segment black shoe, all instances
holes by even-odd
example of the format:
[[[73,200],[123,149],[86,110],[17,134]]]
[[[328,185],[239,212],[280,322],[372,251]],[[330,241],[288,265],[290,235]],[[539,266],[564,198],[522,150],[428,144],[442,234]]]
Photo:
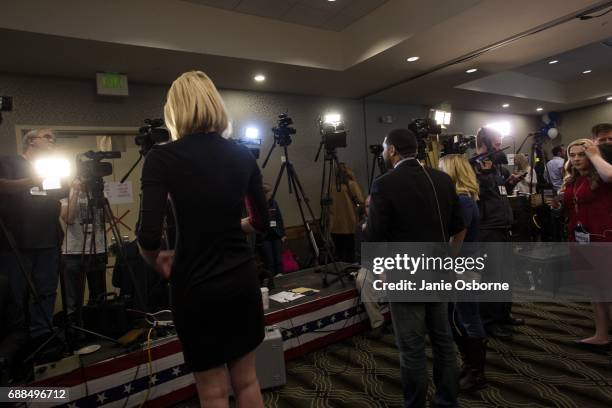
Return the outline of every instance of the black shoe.
[[[463,392],[471,392],[485,388],[488,384],[485,374],[486,356],[487,351],[486,347],[487,339],[473,338],[466,337],[464,340],[464,344],[466,351],[463,374],[460,378],[459,383],[459,389]]]
[[[610,349],[610,343],[601,344],[587,343],[579,340],[575,340],[573,344],[585,350],[596,352],[608,352]]]
[[[508,329],[501,326],[494,324],[492,324],[488,326],[487,325],[486,330],[489,336],[503,340],[508,340],[512,338],[513,332]]]
[[[515,326],[520,326],[525,324],[525,320],[521,318],[517,318],[510,316],[508,318],[501,322],[501,324]]]

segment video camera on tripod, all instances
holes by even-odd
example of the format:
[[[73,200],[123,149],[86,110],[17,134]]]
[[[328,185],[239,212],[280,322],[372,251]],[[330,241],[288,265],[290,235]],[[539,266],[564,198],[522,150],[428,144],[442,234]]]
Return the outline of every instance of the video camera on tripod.
[[[89,151],[84,153],[77,155],[76,170],[77,168],[77,177],[81,180],[85,187],[86,191],[90,194],[93,199],[99,199],[103,198],[104,184],[103,177],[111,175],[113,171],[112,164],[102,160],[121,158],[121,152],[115,151],[110,151],[106,152],[102,151],[95,152]]]
[[[442,142],[441,156],[452,154],[463,154],[469,149],[476,149],[476,136],[472,135],[455,134],[453,135],[444,135],[444,139]]]
[[[134,140],[136,145],[141,147],[141,154],[146,155],[155,144],[163,143],[170,140],[170,135],[167,129],[161,128],[164,124],[164,120],[160,118],[158,119],[144,119],[145,126],[139,127],[139,133]]]
[[[296,129],[291,127],[293,123],[293,119],[286,114],[288,113],[283,113],[278,116],[278,122],[277,126],[272,128],[275,143],[281,146],[289,146],[292,142],[291,135],[296,134]]]
[[[426,118],[419,118],[414,120],[408,125],[408,129],[412,131],[415,135],[417,140],[417,160],[427,160],[427,155],[428,145],[431,141],[430,135],[439,135],[442,131],[442,127],[434,119]]]

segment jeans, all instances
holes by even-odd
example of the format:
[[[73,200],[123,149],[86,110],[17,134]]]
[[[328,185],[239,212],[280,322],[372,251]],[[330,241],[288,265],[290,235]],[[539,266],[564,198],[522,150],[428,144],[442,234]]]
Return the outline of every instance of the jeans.
[[[400,352],[400,368],[404,400],[404,408],[413,407],[425,407],[428,386],[427,363],[425,348],[425,335],[429,333],[433,354],[433,375],[436,388],[433,402],[438,407],[457,407],[458,379],[457,359],[448,319],[448,303],[407,303],[391,302],[390,307],[397,345]]]
[[[480,303],[476,302],[457,302],[454,306],[454,314],[455,322],[459,327],[460,331],[469,337],[482,339],[487,337],[480,315]]]
[[[68,314],[73,313],[78,305],[82,305],[84,300],[83,283],[84,276],[83,272],[86,272],[89,292],[89,301],[92,302],[97,300],[102,295],[106,293],[106,254],[100,254],[98,255],[85,255],[82,260],[80,255],[64,255],[63,260],[63,269],[66,294],[66,307]]]
[[[484,302],[480,304],[480,311],[482,322],[484,326],[492,325],[503,324],[509,320],[512,306],[512,302]],[[485,229],[480,231],[480,236],[479,240],[482,242],[510,242],[509,231],[500,227],[499,229]],[[496,267],[490,267],[482,277],[482,282],[499,282],[501,277],[499,273],[501,269]],[[497,254],[493,254],[489,259],[504,260],[504,262],[512,262],[512,259],[505,259],[501,251]]]
[[[52,322],[58,283],[59,253],[59,248],[45,248],[43,249],[23,249],[19,250],[25,271],[31,278],[40,302],[40,306],[36,304],[33,296],[29,294],[26,280],[19,268],[17,260],[14,254],[8,251],[0,251],[0,264],[9,277],[11,288],[14,294],[16,302],[24,313],[28,316],[25,310],[29,311],[30,336],[34,338],[50,332],[48,322]],[[26,310],[26,299],[30,300]]]

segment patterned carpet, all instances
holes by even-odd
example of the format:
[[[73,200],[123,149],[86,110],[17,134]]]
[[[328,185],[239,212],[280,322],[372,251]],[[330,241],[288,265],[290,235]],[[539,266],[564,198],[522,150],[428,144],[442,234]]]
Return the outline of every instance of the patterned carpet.
[[[592,335],[592,312],[589,304],[522,303],[513,305],[514,316],[526,318],[527,325],[515,328],[513,341],[490,340],[489,347],[487,373],[491,386],[479,392],[460,396],[461,407],[548,407],[579,408],[612,407],[612,355],[584,351],[571,344],[573,340]],[[363,336],[356,336],[288,363],[287,370],[288,382],[283,388],[264,393],[266,407],[357,408],[401,407],[401,389],[399,377],[398,356],[392,333],[372,342]]]
[[[592,335],[592,310],[589,304],[522,303],[513,305],[513,314],[526,320],[527,325],[514,328],[513,341],[490,340],[486,373],[491,385],[480,392],[460,395],[460,407],[510,407],[533,408],[544,407],[581,408],[612,407],[612,354],[584,351],[572,345],[572,340]],[[368,408],[401,407],[401,391],[398,356],[392,333],[378,340],[369,340],[363,336],[357,336],[287,363],[287,383],[284,387],[264,393],[265,406],[271,408]],[[181,405],[181,407],[197,406],[197,399]],[[428,356],[431,363],[431,353],[428,347]]]

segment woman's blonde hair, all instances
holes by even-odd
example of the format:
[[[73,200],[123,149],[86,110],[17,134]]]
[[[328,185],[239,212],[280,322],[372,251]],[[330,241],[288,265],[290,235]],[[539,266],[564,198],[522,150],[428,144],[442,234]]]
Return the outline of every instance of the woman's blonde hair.
[[[526,155],[521,153],[517,153],[514,158],[514,162],[515,166],[518,171],[526,171],[529,166],[529,163]]]
[[[450,176],[455,185],[457,193],[462,194],[466,194],[475,200],[479,200],[479,187],[474,170],[464,156],[459,154],[451,154],[440,157],[439,164],[439,168]]]
[[[570,158],[565,164],[565,171],[564,175],[563,184],[560,191],[564,191],[567,184],[574,183],[576,179],[579,174],[572,164]],[[601,182],[601,180],[596,170],[591,163],[587,156],[585,156],[590,165],[588,172],[588,176],[590,180],[590,186],[591,190],[595,190]],[[583,138],[575,140],[569,144],[566,151],[568,156],[569,157],[571,148],[578,145],[583,145],[590,140]]]
[[[183,74],[174,81],[167,95],[167,99],[164,109],[165,120],[166,126],[175,140],[190,134],[215,132],[221,134],[228,128],[228,116],[222,99],[214,84],[206,74],[200,71],[191,71]]]

